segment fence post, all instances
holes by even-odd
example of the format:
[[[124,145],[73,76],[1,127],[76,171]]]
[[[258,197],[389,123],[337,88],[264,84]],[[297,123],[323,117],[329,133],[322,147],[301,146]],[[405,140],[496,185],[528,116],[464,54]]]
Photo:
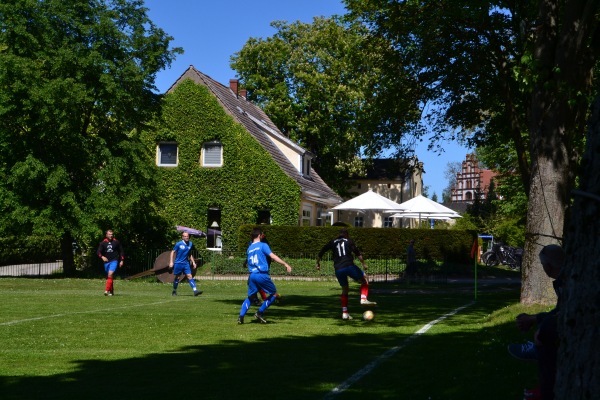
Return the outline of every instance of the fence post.
[[[388,266],[388,261],[389,261],[387,257],[385,259],[385,282],[388,283],[388,275],[389,271]]]

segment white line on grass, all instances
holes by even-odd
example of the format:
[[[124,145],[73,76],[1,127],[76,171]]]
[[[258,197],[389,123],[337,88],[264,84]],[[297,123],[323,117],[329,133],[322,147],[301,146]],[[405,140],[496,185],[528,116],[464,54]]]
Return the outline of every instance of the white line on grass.
[[[179,300],[167,300],[169,301],[164,301],[144,304],[140,304],[109,308],[104,308],[96,310],[81,311],[77,312],[66,313],[56,314],[38,317],[9,321],[1,323],[0,322],[0,326],[5,326],[16,325],[16,324],[29,322],[47,319],[68,316],[80,314],[89,314],[93,313],[111,311],[121,309],[149,306],[168,303]]]
[[[399,345],[388,350],[373,361],[357,372],[344,382],[336,387],[323,398],[325,399],[329,399],[343,392],[355,383],[368,374],[380,364],[395,354],[406,346],[411,341],[428,331],[431,327],[447,318],[472,305],[475,302],[471,302],[452,311],[426,324],[416,332],[407,338]]]

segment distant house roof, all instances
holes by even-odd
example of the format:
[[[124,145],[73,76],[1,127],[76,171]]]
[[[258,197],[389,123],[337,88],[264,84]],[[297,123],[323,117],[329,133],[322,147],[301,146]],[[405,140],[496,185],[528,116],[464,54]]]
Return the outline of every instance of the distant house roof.
[[[216,97],[228,113],[243,126],[255,138],[287,175],[296,181],[304,194],[310,196],[312,200],[329,205],[334,205],[341,202],[342,198],[330,188],[311,167],[310,176],[303,175],[273,142],[269,136],[275,137],[300,153],[311,157],[312,154],[285,136],[274,124],[261,108],[246,100],[245,92],[237,93],[237,80],[232,80],[235,90],[218,82],[194,68],[190,66],[166,92],[172,91],[180,82],[188,78],[208,88]]]

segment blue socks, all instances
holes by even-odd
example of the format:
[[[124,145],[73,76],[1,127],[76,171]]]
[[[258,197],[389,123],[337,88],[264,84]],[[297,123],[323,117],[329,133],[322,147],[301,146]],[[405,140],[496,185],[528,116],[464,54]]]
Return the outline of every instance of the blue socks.
[[[263,303],[259,309],[259,311],[257,311],[261,314],[264,313],[264,312],[272,303],[276,301],[276,297],[274,295],[270,295]]]
[[[240,317],[244,317],[251,305],[251,302],[249,298],[246,298],[242,305],[240,312]]]

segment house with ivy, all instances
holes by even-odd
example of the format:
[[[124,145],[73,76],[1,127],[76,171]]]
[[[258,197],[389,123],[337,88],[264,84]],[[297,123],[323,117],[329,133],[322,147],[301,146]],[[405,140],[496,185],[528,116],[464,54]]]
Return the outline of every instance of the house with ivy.
[[[259,107],[246,100],[246,92],[238,87],[238,81],[233,79],[225,86],[190,66],[169,89],[165,95],[162,113],[144,131],[143,138],[154,155],[163,203],[160,211],[174,226],[181,225],[209,232],[206,242],[207,248],[219,248],[235,250],[238,227],[244,224],[259,224],[315,226],[331,224],[331,214],[326,211],[343,200],[321,179],[311,166],[312,154],[285,136]]]

